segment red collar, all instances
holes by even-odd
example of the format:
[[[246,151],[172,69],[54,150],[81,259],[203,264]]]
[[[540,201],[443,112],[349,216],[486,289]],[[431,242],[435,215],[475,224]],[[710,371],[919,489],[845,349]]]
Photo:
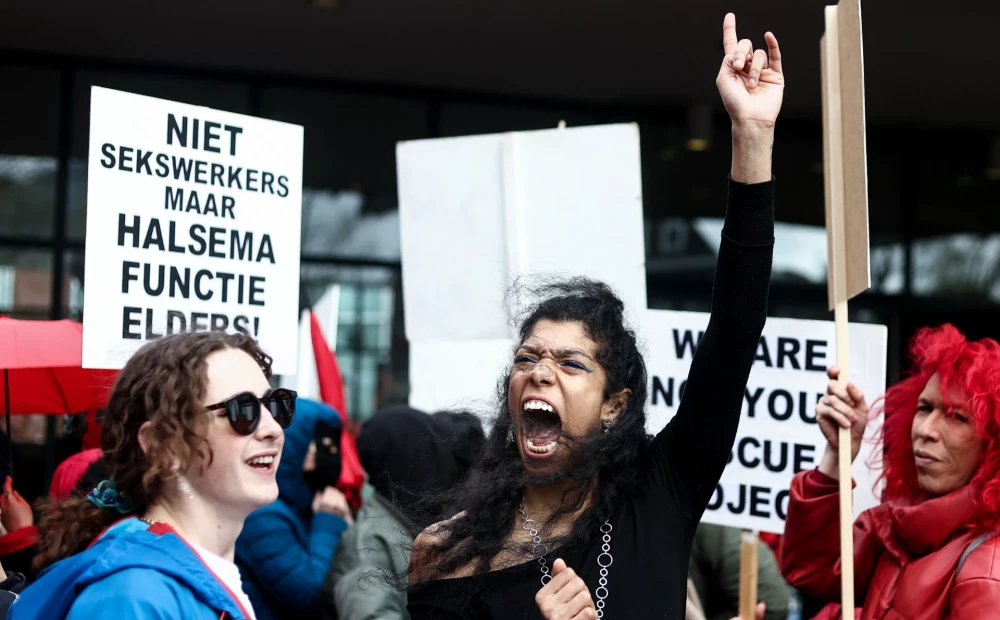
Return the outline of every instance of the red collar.
[[[900,558],[921,557],[938,550],[954,538],[970,529],[973,510],[971,487],[967,485],[947,495],[924,500],[894,501],[882,505],[876,516],[877,532],[888,550]]]

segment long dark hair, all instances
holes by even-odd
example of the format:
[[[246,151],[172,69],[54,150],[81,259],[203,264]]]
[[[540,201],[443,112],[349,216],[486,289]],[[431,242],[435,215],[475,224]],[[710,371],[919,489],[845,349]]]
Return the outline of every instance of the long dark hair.
[[[577,513],[596,489],[596,498],[575,521],[570,534],[544,542],[568,556],[584,547],[635,484],[637,462],[643,458],[650,441],[646,431],[647,372],[634,332],[626,325],[624,304],[607,285],[583,277],[533,287],[517,286],[515,294],[527,293],[532,298],[541,300],[529,308],[519,326],[519,340],[522,344],[540,321],[579,322],[596,345],[596,359],[606,373],[605,400],[627,389],[632,393],[608,434],[596,433],[587,437],[564,437],[560,440],[571,445],[578,458],[558,477],[574,480],[555,516]],[[497,386],[497,411],[481,457],[464,484],[449,494],[451,513],[465,512],[462,516],[440,524],[421,559],[420,580],[430,580],[451,574],[461,567],[474,566],[474,574],[489,572],[494,558],[511,551],[518,558],[531,551],[530,545],[507,548],[505,542],[511,532],[512,516],[519,505],[526,478],[517,446],[506,440],[513,423],[507,402],[512,368],[508,367]]]
[[[271,377],[271,360],[250,337],[242,334],[231,335],[220,331],[175,334],[146,344],[126,363],[113,387],[105,413],[102,432],[103,463],[119,491],[140,514],[162,496],[165,483],[176,476],[172,469],[174,461],[188,462],[198,453],[210,464],[212,453],[205,437],[205,428],[210,418],[202,402],[207,383],[206,360],[212,353],[227,349],[239,349],[250,355],[260,366],[266,377]],[[34,564],[37,570],[81,551],[105,529],[124,516],[116,509],[99,507],[87,500],[85,492],[75,491],[63,501],[53,503],[42,517],[40,529],[44,532]],[[147,420],[152,423],[152,440],[147,451],[142,450],[138,438],[140,428]]]

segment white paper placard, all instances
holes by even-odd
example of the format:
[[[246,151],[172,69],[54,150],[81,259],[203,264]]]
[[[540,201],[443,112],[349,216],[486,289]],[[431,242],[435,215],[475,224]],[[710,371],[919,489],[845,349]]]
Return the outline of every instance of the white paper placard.
[[[487,417],[497,412],[495,408],[498,382],[513,359],[512,340],[475,340],[462,342],[450,341],[419,341],[410,344],[411,391],[409,402],[415,408],[429,412],[444,410],[463,410]],[[449,381],[466,385],[462,396],[457,397],[455,391],[447,387]],[[447,369],[447,381],[427,375],[443,367]]]
[[[173,332],[220,329],[252,335],[273,358],[275,374],[295,374],[297,366],[303,127],[102,88],[92,87],[84,303],[83,366],[90,368],[120,368],[143,343]]]
[[[824,370],[836,360],[835,324],[826,321],[768,318],[745,392],[741,421],[730,461],[702,521],[709,523],[782,534],[790,481],[797,471],[816,467],[827,444],[815,420],[815,404],[825,391],[828,380]],[[654,435],[666,425],[676,411],[692,357],[693,349],[708,323],[710,314],[649,310],[643,324],[649,349],[646,359],[650,382],[648,429]],[[852,381],[865,392],[869,405],[885,392],[887,327],[879,325],[850,324]],[[857,483],[854,496],[855,516],[879,503],[875,491],[879,473],[869,466],[880,450],[873,437],[881,425],[881,418],[872,420],[852,472]]]
[[[504,304],[504,294],[514,280],[525,277],[529,286],[537,275],[561,277],[586,275],[613,285],[629,307],[640,311],[646,307],[645,270],[638,126],[633,124],[610,125],[404,142],[397,146],[406,330],[409,341],[456,341],[509,339],[513,335]]]

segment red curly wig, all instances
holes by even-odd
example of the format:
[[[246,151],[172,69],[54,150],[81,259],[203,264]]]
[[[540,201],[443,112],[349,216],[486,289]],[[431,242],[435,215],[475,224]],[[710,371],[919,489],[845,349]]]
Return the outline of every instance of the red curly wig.
[[[885,484],[882,494],[883,501],[917,496],[921,493],[918,484],[911,435],[911,427],[917,412],[919,397],[931,377],[937,373],[941,381],[941,394],[951,406],[959,408],[974,421],[978,435],[983,438],[984,446],[982,461],[971,482],[974,507],[973,521],[977,528],[994,530],[1000,527],[1000,344],[991,339],[969,342],[961,332],[950,323],[939,327],[920,329],[911,341],[910,352],[914,365],[913,374],[890,388],[879,403],[886,415],[882,431],[884,446],[882,479]],[[948,402],[948,394],[961,394],[964,402]]]

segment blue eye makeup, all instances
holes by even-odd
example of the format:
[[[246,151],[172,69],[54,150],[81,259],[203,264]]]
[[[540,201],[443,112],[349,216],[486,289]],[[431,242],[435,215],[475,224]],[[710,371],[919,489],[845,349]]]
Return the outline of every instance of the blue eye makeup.
[[[564,361],[558,362],[561,367],[589,373],[595,372],[587,367],[582,363],[574,360],[562,360]],[[520,355],[516,355],[514,359],[514,364],[518,365],[525,364],[534,364],[538,362],[538,360],[535,356],[524,354]]]

